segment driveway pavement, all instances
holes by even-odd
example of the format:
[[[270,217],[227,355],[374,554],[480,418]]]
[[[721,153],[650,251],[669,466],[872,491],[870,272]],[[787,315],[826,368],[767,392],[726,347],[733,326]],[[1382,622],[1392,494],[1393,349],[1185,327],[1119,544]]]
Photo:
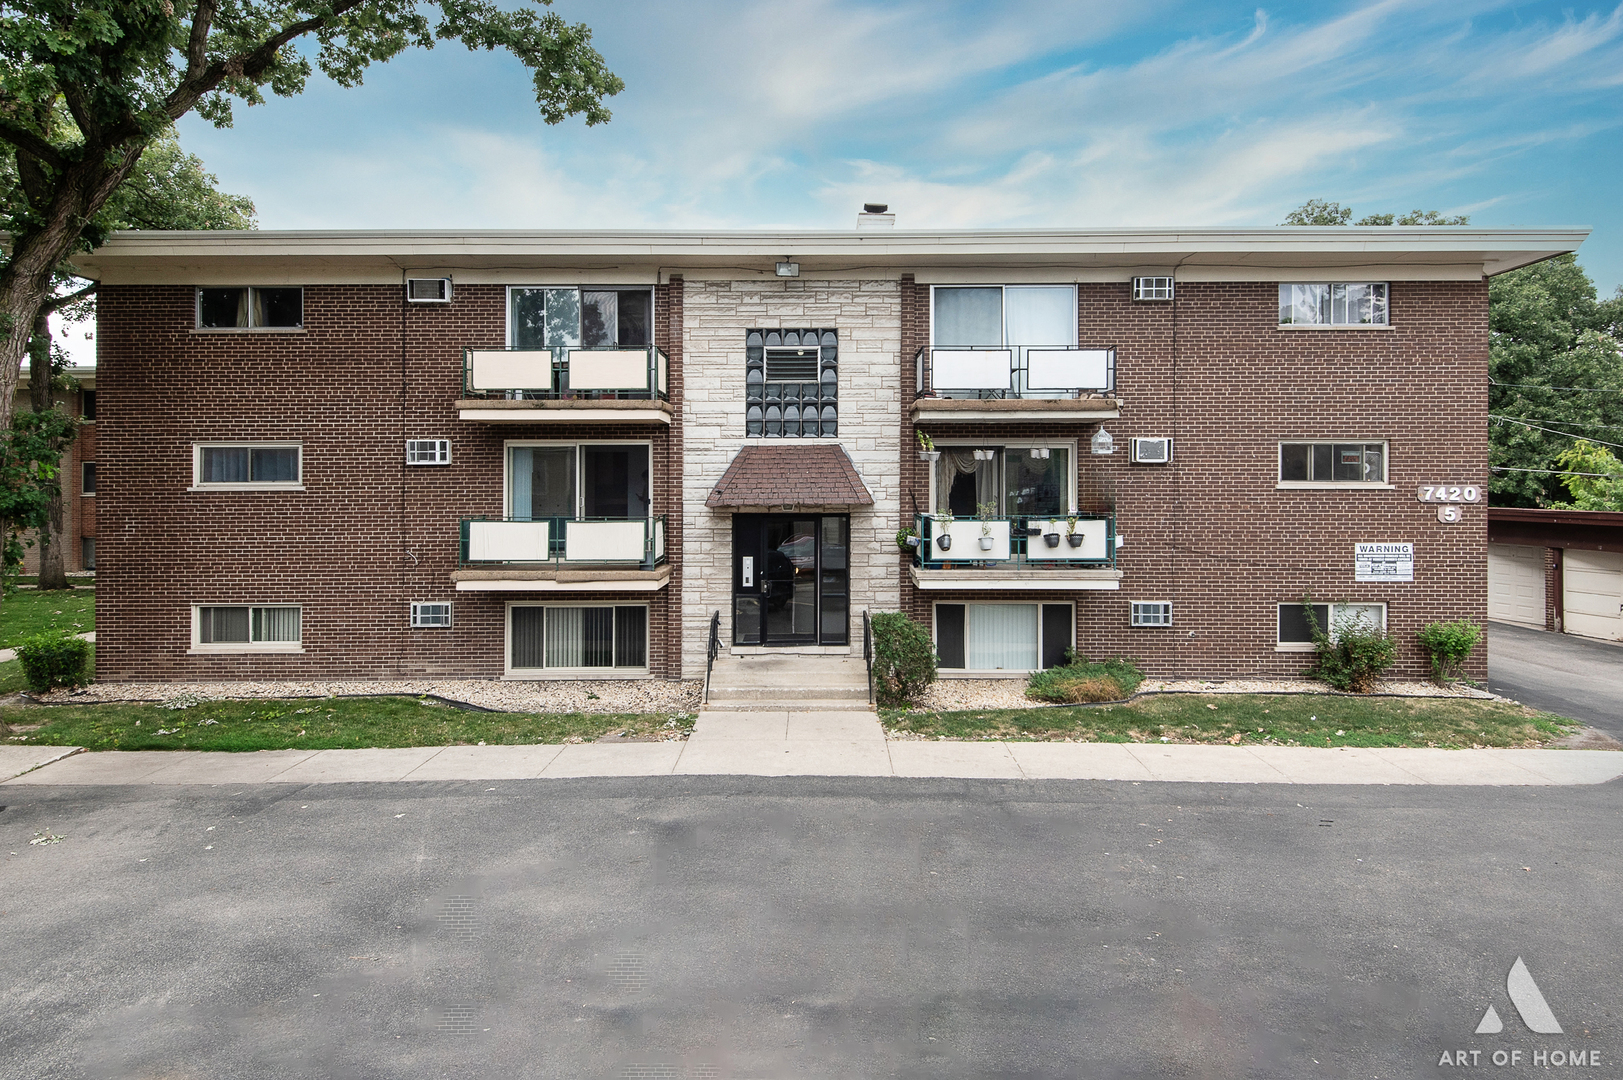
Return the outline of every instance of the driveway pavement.
[[[1493,621],[1488,628],[1489,689],[1524,704],[1583,721],[1623,741],[1623,645],[1537,630]]]
[[[1460,1076],[1440,1056],[1498,1077],[1534,1077],[1539,1052],[1563,1075],[1614,1076],[1623,1057],[1616,979],[1623,961],[1623,851],[1617,787],[1362,787],[862,778],[666,776],[461,782],[1,788],[0,1060],[7,1080],[146,1077],[569,1078],[932,1080],[1195,1077],[1300,1078]],[[1507,976],[1519,956],[1565,1033],[1533,1034],[1507,993]],[[1489,1005],[1504,1022],[1501,1033],[1473,1034]],[[1493,1053],[1517,1054],[1518,1067],[1493,1068]]]

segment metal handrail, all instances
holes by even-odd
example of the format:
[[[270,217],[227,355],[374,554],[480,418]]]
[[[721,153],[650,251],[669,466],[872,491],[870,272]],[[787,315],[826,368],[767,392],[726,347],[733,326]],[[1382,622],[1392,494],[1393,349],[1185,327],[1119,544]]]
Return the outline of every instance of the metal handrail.
[[[872,640],[869,611],[865,608],[862,614],[863,628],[863,653],[867,671],[868,701],[871,706],[874,702],[873,671],[873,655]]]
[[[1110,395],[1115,392],[1116,352],[1114,347],[1084,350],[1074,346],[1042,345],[970,346],[926,346],[920,347],[915,355],[916,383],[915,398],[953,396],[974,399],[1074,399],[1096,394]],[[1107,353],[1105,387],[1032,390],[1024,385],[1029,370],[1028,355],[1032,350],[1097,351]],[[1008,383],[1005,387],[978,389],[936,387],[934,353],[943,352],[1008,352],[1010,366]]]
[[[949,523],[945,516],[915,514],[914,526],[920,537],[919,547],[913,549],[914,565],[935,568],[948,564],[962,567],[972,563],[998,563],[1017,564],[1025,568],[1058,569],[1080,565],[1113,568],[1117,562],[1114,515],[1091,513],[1070,514],[996,516],[988,519],[972,518],[952,518],[953,523],[1007,522],[1009,526],[1009,554],[1007,559],[994,559],[984,552],[972,549],[963,552],[953,551],[954,559],[941,559],[930,555],[936,528]],[[1062,553],[1033,559],[1028,554],[1031,543],[1043,535],[1043,526],[1050,522],[1058,523],[1063,535],[1067,519],[1073,517],[1078,521],[1102,521],[1106,523],[1105,558],[1087,558],[1072,556]]]
[[[525,399],[550,400],[574,398],[593,399],[668,400],[668,355],[658,346],[584,346],[528,347],[505,346],[501,347],[464,347],[463,352],[463,393],[467,396],[518,396]],[[570,358],[577,353],[587,354],[594,352],[647,352],[645,386],[614,389],[572,390],[569,385]],[[492,387],[474,388],[473,383],[473,358],[475,353],[495,353],[499,352],[549,354],[548,386]]]
[[[709,636],[707,647],[707,662],[702,697],[702,704],[708,704],[711,675],[714,662],[720,650],[719,625],[719,610],[715,610],[710,621]]]

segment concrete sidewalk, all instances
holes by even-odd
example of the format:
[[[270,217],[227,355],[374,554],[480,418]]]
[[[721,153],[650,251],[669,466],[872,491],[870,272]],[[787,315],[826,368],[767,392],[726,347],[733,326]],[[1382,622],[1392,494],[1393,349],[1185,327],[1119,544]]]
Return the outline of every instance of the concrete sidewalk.
[[[845,712],[705,713],[687,742],[207,753],[181,751],[76,753],[73,747],[0,747],[0,778],[13,785],[160,785],[524,779],[654,775],[867,776],[1313,784],[1561,785],[1600,784],[1623,775],[1623,753],[1579,750],[1472,750],[1328,748],[1162,744],[886,741],[874,714]]]

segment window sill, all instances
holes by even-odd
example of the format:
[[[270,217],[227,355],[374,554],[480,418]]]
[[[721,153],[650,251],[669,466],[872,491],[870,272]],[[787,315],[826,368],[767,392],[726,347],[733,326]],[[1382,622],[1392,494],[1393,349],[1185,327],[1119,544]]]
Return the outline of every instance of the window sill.
[[[252,654],[299,654],[305,651],[302,644],[281,645],[265,643],[250,643],[246,644],[194,644],[188,651],[188,655],[229,655]]]
[[[1390,331],[1396,328],[1391,324],[1284,324],[1277,324],[1278,329],[1284,331]]]
[[[650,680],[654,676],[646,669],[602,668],[576,668],[572,669],[513,669],[504,673],[502,681],[591,681]]]
[[[95,496],[95,492],[81,492],[80,498],[92,498]]]
[[[195,327],[189,333],[200,335],[245,335],[268,334],[303,334],[307,331],[302,327]]]
[[[1311,653],[1316,651],[1316,645],[1309,643],[1291,643],[1287,644],[1276,644],[1275,651],[1282,653]]]
[[[245,491],[266,492],[302,492],[306,490],[305,486],[301,484],[207,484],[205,485],[193,485],[185,490],[192,492],[241,492]]]
[[[1396,490],[1395,485],[1388,483],[1356,482],[1333,482],[1329,483],[1288,481],[1278,481],[1275,490],[1370,490],[1383,491]]]

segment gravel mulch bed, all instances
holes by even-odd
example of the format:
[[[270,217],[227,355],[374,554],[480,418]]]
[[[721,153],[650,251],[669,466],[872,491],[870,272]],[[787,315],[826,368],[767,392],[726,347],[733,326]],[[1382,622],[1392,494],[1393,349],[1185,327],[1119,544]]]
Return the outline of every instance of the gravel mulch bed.
[[[1025,681],[1020,679],[943,679],[929,686],[914,707],[937,711],[1032,708],[1041,705],[1025,696]],[[1140,685],[1139,693],[1272,694],[1336,694],[1326,683],[1304,679],[1237,679],[1217,681],[1195,680],[1151,680]],[[1455,697],[1495,700],[1498,696],[1465,684],[1442,686],[1428,682],[1393,681],[1378,683],[1377,694],[1411,697]]]
[[[496,711],[536,713],[672,713],[697,711],[702,687],[700,681],[632,680],[564,681],[407,680],[399,681],[277,681],[173,683],[98,683],[73,691],[59,690],[36,698],[44,704],[93,703],[119,701],[167,701],[184,696],[208,700],[275,699],[338,696],[431,695]]]

